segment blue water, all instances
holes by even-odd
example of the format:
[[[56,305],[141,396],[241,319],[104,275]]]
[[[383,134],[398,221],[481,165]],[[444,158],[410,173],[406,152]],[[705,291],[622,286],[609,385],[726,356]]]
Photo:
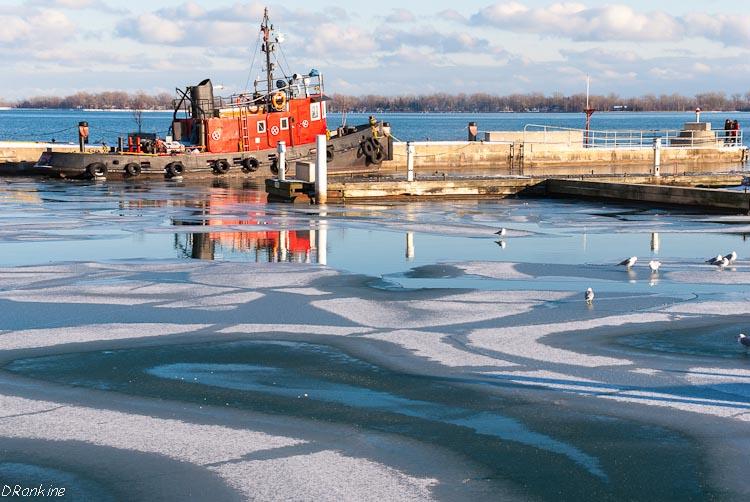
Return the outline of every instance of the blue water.
[[[398,113],[375,114],[378,119],[391,123],[394,136],[401,140],[464,140],[467,136],[467,123],[476,121],[481,131],[498,130],[522,130],[525,125],[532,124],[574,128],[584,128],[584,114],[558,113],[505,113],[487,114],[465,113],[430,114]],[[105,142],[110,145],[116,144],[117,136],[125,136],[136,128],[132,114],[128,112],[98,112],[75,110],[0,110],[0,140],[39,140],[48,141],[54,138],[57,142],[77,142],[77,122],[86,120],[90,125],[91,143]],[[592,120],[592,129],[614,130],[681,129],[684,123],[695,119],[694,113],[597,113]],[[143,131],[166,136],[172,117],[172,112],[148,112],[143,114]],[[741,125],[750,124],[750,113],[727,112],[723,113],[703,113],[702,120],[713,122],[714,128],[721,128],[727,118],[737,119]],[[349,125],[366,123],[369,114],[348,114],[346,120]],[[329,127],[333,128],[342,122],[341,114],[330,113],[328,119]],[[746,135],[745,144],[750,145]]]

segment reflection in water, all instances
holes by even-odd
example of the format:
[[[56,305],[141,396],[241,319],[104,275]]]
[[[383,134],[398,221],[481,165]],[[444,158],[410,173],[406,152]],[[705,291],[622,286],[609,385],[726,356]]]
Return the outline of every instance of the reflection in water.
[[[179,233],[175,235],[175,248],[179,250],[184,257],[210,261],[223,258],[228,255],[240,255],[253,258],[257,262],[283,262],[312,263],[316,248],[325,237],[327,229],[322,221],[318,231],[306,230],[242,231],[226,227],[266,225],[269,215],[257,208],[242,215],[237,215],[237,207],[243,205],[257,203],[257,194],[251,193],[218,191],[212,193],[193,210],[190,218],[173,220],[174,226],[192,226],[201,231],[190,233]],[[325,265],[325,253],[318,253],[317,262]],[[215,232],[205,228],[214,226]]]
[[[406,251],[405,255],[408,260],[413,260],[415,256],[414,245],[414,233],[410,231],[406,233]]]
[[[660,249],[660,238],[659,233],[655,232],[654,231],[651,235],[651,251],[657,255]]]

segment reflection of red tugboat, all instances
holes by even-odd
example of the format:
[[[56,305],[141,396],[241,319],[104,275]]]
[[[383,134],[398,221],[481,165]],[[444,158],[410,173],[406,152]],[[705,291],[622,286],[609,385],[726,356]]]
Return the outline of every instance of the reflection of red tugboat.
[[[317,258],[315,238],[316,234],[314,230],[279,230],[237,231],[232,227],[265,225],[267,219],[264,211],[248,211],[245,216],[232,215],[228,208],[249,204],[262,205],[264,197],[258,192],[243,191],[235,193],[219,192],[211,195],[195,216],[200,216],[198,222],[192,219],[186,222],[175,220],[174,224],[179,226],[188,225],[202,227],[214,227],[217,231],[206,231],[191,233],[180,233],[176,235],[175,246],[183,252],[184,256],[204,260],[213,260],[222,255],[254,255],[255,261],[268,262],[281,262],[288,261],[300,263],[309,263]]]
[[[273,75],[277,64],[272,61],[280,38],[275,35],[266,10],[261,28],[266,68],[266,78],[255,82],[254,91],[225,97],[216,97],[210,79],[177,92],[171,134],[163,140],[154,136],[132,134],[110,153],[44,153],[35,167],[46,173],[67,177],[84,178],[109,177],[154,177],[163,178],[237,175],[245,177],[265,178],[278,172],[276,148],[282,140],[287,146],[285,170],[297,160],[314,160],[316,135],[328,134],[327,151],[329,173],[363,173],[376,171],[384,160],[392,160],[392,142],[389,125],[372,119],[366,124],[329,131],[327,124],[326,98],[323,86],[323,78],[316,69],[304,75],[294,74],[277,80]]]

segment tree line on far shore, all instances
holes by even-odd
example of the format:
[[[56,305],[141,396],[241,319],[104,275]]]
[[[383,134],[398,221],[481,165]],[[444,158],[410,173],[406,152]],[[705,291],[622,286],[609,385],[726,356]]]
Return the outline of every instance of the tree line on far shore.
[[[361,96],[332,95],[329,110],[333,112],[403,112],[426,113],[451,112],[457,113],[468,112],[480,113],[537,111],[542,112],[581,112],[586,106],[585,94],[568,96],[558,93],[546,95],[540,93],[516,94],[501,96],[486,93],[460,94],[437,93],[428,95],[384,96],[371,95]],[[719,92],[707,92],[691,97],[675,94],[659,96],[652,94],[636,97],[621,97],[615,94],[591,96],[590,101],[591,107],[600,111],[691,111],[698,107],[707,110],[725,111],[750,110],[750,93],[729,95]],[[124,109],[147,110],[172,110],[174,97],[166,93],[151,95],[141,92],[133,94],[119,91],[97,93],[79,92],[69,96],[42,96],[23,99],[14,102],[0,98],[0,106],[43,109]]]

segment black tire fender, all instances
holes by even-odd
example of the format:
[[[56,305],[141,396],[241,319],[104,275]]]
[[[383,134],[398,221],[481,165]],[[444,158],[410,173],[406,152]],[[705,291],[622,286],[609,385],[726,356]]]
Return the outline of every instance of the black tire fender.
[[[129,163],[124,166],[124,171],[127,176],[136,177],[140,175],[142,171],[142,170],[140,165],[136,163]]]
[[[361,148],[363,153],[368,159],[372,157],[376,150],[375,146],[371,140],[371,138],[362,141]]]
[[[223,159],[214,161],[212,168],[215,174],[225,174],[229,172],[230,168],[229,162]]]
[[[99,177],[105,177],[107,174],[107,168],[105,164],[100,162],[95,162],[86,166],[86,172],[88,176],[92,178]]]
[[[278,166],[278,159],[274,159],[270,166],[270,169],[273,175],[278,175],[279,171]],[[284,172],[288,174],[289,168],[289,163],[287,160],[285,163],[285,168]]]
[[[184,173],[185,169],[184,165],[180,161],[176,161],[168,164],[165,168],[166,175],[171,178],[173,177],[180,176]]]
[[[242,172],[246,174],[254,172],[258,170],[260,166],[260,162],[254,157],[250,157],[242,160]]]

